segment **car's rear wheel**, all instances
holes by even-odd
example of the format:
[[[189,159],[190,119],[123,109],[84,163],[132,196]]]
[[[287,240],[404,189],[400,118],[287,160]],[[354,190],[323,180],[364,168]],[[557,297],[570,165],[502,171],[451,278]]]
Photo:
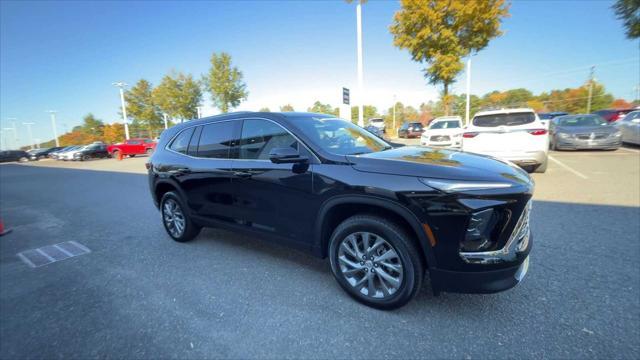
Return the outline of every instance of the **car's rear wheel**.
[[[330,241],[329,253],[333,275],[344,290],[356,300],[369,306],[381,309],[394,309],[402,306],[412,299],[419,290],[421,286],[424,269],[418,250],[406,232],[397,224],[379,217],[370,215],[356,215],[342,222],[334,231]]]
[[[153,153],[153,149],[151,148],[147,149],[145,150],[147,151],[145,151],[148,156],[151,156]]]
[[[86,161],[90,160],[90,156],[88,155],[83,155],[81,159],[82,161]]]
[[[181,242],[186,242],[196,237],[201,230],[201,227],[193,223],[193,222],[189,217],[183,202],[177,193],[171,191],[164,194],[161,201],[160,207],[164,227],[169,236],[176,241]]]

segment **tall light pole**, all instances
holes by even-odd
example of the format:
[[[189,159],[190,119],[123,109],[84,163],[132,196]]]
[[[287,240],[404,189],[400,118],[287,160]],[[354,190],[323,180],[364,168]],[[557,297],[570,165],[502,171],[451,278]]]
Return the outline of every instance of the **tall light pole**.
[[[121,82],[117,82],[113,83],[113,85],[119,88],[121,101],[122,111],[123,120],[125,132],[125,136],[126,140],[129,140],[129,131],[127,119],[125,102],[124,95],[124,89],[127,85],[126,83],[119,81]]]
[[[167,118],[169,116],[165,113],[163,113],[164,125],[165,131],[168,127],[168,122]]]
[[[14,147],[17,147],[18,141],[17,129],[16,124],[16,120],[19,120],[16,118],[8,118],[6,119],[12,121],[12,129],[14,136]]]
[[[27,122],[22,124],[27,127],[27,128],[29,136],[31,150],[35,148],[33,139],[31,125],[33,125],[35,124],[31,122]]]
[[[363,84],[363,65],[362,42],[362,36],[361,1],[359,0],[358,1],[356,9],[357,17],[357,62],[358,84],[359,89],[358,94],[358,106],[359,110],[358,115],[358,125],[364,127],[363,101],[364,103]]]
[[[589,114],[591,110],[592,94],[593,90],[593,86],[594,76],[595,66],[592,66],[590,69],[589,81],[588,96],[587,110],[587,114]]]
[[[52,127],[55,141],[56,147],[60,147],[60,145],[57,133],[56,120],[55,115],[57,111],[51,110],[48,111],[49,114],[50,112],[51,117]]]
[[[467,64],[466,85],[466,100],[465,121],[465,125],[469,125],[470,109],[470,101],[471,73],[471,53],[468,58]]]
[[[14,140],[12,144],[14,148],[17,146],[17,142],[15,132],[15,128],[7,127],[3,129],[5,132],[6,134],[6,131],[13,131],[14,135]]]
[[[202,116],[202,107],[200,106],[198,106],[196,107],[197,111],[197,117],[199,120]]]
[[[395,133],[396,129],[396,96],[394,93],[393,98],[393,126],[392,133]]]

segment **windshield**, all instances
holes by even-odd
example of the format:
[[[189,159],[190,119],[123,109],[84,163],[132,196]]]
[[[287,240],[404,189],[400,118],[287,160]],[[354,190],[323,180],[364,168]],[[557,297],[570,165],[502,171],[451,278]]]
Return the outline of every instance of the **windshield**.
[[[460,126],[459,122],[454,120],[455,121],[440,121],[433,123],[429,126],[429,129],[444,129],[455,128],[459,128]]]
[[[369,153],[390,149],[391,146],[379,138],[373,135],[369,132],[343,119],[331,118],[304,117],[292,123],[303,133],[325,150],[331,153],[341,155],[353,155]]]
[[[473,121],[473,125],[480,127],[487,127],[510,126],[517,126],[526,124],[531,123],[535,121],[535,114],[532,112],[523,112],[519,113],[502,113],[487,115],[482,115],[474,117]]]
[[[564,117],[559,120],[559,126],[592,126],[605,125],[608,123],[599,116],[595,115],[585,115],[583,116],[574,116]]]

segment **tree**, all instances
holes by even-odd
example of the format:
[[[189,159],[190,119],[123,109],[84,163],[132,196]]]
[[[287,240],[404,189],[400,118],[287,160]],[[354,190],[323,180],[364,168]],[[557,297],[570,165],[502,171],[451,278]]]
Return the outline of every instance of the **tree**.
[[[133,132],[139,132],[141,128],[146,128],[150,134],[154,131],[163,128],[163,119],[158,106],[155,103],[153,97],[153,88],[151,83],[144,79],[140,79],[131,89],[125,92],[125,97],[127,114],[134,119],[131,125]]]
[[[246,85],[242,80],[243,76],[237,67],[232,66],[231,61],[231,56],[223,52],[219,54],[213,53],[211,59],[211,67],[208,75],[204,80],[206,89],[211,93],[211,98],[215,106],[219,108],[224,113],[228,112],[229,108],[236,108],[248,95],[246,89]]]
[[[324,104],[319,101],[316,101],[313,106],[307,109],[308,112],[320,113],[332,115],[337,116],[339,111],[339,109],[338,108],[334,108],[329,104]]]
[[[103,137],[103,141],[108,144],[118,143],[124,140],[125,136],[124,125],[120,123],[109,124],[105,125],[103,130],[104,132]]]
[[[80,128],[74,127],[74,131],[78,130],[92,136],[97,137],[102,137],[102,129],[104,125],[103,121],[96,119],[92,113],[88,113],[90,114],[85,115],[83,119],[83,123]]]
[[[630,108],[634,107],[634,104],[627,101],[623,99],[617,99],[613,101],[610,106],[611,108],[620,109]]]
[[[626,34],[627,38],[631,39],[635,39],[640,37],[640,1],[636,0],[617,0],[615,4],[612,6],[616,15],[618,19],[622,20],[624,25],[626,29]]]
[[[451,100],[448,89],[464,66],[461,58],[486,47],[491,39],[501,35],[500,25],[502,18],[508,16],[508,6],[504,0],[485,0],[481,1],[453,0],[446,1],[436,0],[401,0],[401,8],[394,16],[394,21],[390,28],[394,38],[394,45],[400,48],[409,50],[414,61],[426,64],[424,75],[430,84],[443,84],[442,100],[444,104],[445,114],[449,114],[449,104]]]
[[[371,105],[363,105],[363,118],[366,121],[371,118],[380,117],[375,106]],[[351,109],[351,121],[356,125],[359,119],[359,110],[358,106],[352,106]],[[336,107],[336,115],[339,110]]]
[[[201,102],[202,98],[202,92],[199,85],[190,74],[188,75],[173,72],[164,76],[160,84],[153,90],[152,95],[153,101],[162,111],[172,117],[181,119],[181,120],[197,118],[197,108]]]
[[[280,109],[281,112],[293,112],[295,111],[292,105],[288,104],[281,106]]]
[[[270,109],[267,107],[263,107],[258,111],[261,112],[270,112]]]

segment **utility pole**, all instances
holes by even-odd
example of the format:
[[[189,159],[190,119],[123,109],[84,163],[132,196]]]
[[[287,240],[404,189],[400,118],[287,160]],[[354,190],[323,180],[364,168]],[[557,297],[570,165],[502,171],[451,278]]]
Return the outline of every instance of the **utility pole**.
[[[363,104],[364,100],[363,87],[363,65],[362,42],[362,36],[361,1],[359,0],[358,1],[356,9],[357,15],[357,62],[358,84],[359,88],[358,95],[358,106],[359,110],[358,115],[358,124],[360,127],[364,127],[364,123]]]
[[[129,131],[127,118],[125,102],[124,95],[124,89],[127,85],[127,84],[121,81],[113,83],[113,85],[119,88],[120,95],[121,101],[122,113],[125,132],[125,136],[126,140],[129,140]]]
[[[168,122],[167,118],[169,116],[165,113],[163,113],[164,125],[165,131],[168,127]]]
[[[14,140],[12,144],[13,147],[17,149],[17,141],[16,132],[15,128],[7,127],[4,128],[5,133],[10,130],[11,131],[13,131],[14,135]],[[5,138],[6,140],[6,137]]]
[[[395,134],[396,128],[396,96],[394,93],[393,98],[393,131]]]
[[[595,66],[592,66],[590,69],[589,81],[588,96],[587,110],[587,114],[591,113],[592,94],[593,90],[593,86],[594,76]]]
[[[18,148],[18,139],[16,123],[17,118],[8,118],[6,119],[12,121],[12,129],[14,136],[13,141],[14,139],[14,147]]]
[[[200,106],[198,106],[196,107],[197,111],[197,117],[199,120],[202,116],[202,107]]]
[[[467,64],[466,85],[466,99],[465,120],[465,125],[469,125],[470,109],[470,101],[471,73],[471,53],[468,58]]]
[[[56,123],[56,119],[55,117],[56,111],[52,110],[49,110],[48,113],[50,113],[51,117],[52,127],[55,141],[56,147],[59,147],[60,145],[57,133]]]
[[[35,147],[33,140],[32,131],[31,125],[33,125],[35,124],[31,122],[22,123],[27,127],[27,128],[29,136],[30,144],[31,149],[34,149]]]

